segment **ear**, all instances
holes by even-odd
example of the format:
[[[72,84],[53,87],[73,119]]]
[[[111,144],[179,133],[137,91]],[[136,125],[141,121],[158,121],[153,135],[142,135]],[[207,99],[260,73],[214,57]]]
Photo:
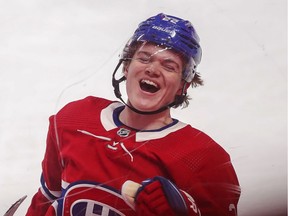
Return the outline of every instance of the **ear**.
[[[185,93],[186,93],[188,88],[190,87],[191,83],[185,82],[187,81],[182,80],[180,84],[179,88],[177,92],[177,95],[181,95],[182,94],[182,90],[184,94]],[[183,87],[184,88],[184,92],[183,89]]]
[[[128,72],[129,64],[125,63],[125,64],[123,68],[123,73],[126,78],[127,78]]]

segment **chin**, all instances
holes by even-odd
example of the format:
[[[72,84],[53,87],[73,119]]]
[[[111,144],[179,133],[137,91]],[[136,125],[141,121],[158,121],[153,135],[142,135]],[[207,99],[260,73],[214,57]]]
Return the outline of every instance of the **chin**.
[[[152,111],[159,109],[160,108],[154,107],[148,106],[150,107],[144,106],[134,106],[134,108],[136,108],[138,110],[146,112],[149,111],[147,112]]]
[[[163,107],[164,106],[166,106],[170,103],[168,102],[166,103],[158,97],[157,99],[156,96],[150,97],[144,97],[138,96],[138,97],[130,99],[130,105],[131,105],[135,108],[141,111],[154,111],[159,109]]]
[[[148,112],[157,110],[161,108],[162,106],[159,106],[159,103],[155,103],[155,105],[151,104],[151,101],[147,101],[149,102],[138,104],[140,103],[135,103],[135,106],[133,103],[133,107],[141,111]],[[166,105],[162,105],[164,106]],[[147,105],[148,104],[150,105]]]

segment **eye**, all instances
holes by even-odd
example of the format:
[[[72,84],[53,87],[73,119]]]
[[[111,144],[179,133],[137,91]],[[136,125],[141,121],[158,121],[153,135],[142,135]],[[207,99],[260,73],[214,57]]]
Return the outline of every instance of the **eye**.
[[[136,59],[142,63],[147,64],[150,62],[150,58],[146,57],[140,57]]]
[[[140,53],[135,57],[135,61],[136,60],[144,64],[148,64],[150,61],[150,56],[146,54],[142,53]]]
[[[162,65],[165,70],[169,72],[177,72],[179,68],[176,63],[172,62],[168,61],[170,62],[163,62],[163,64]]]

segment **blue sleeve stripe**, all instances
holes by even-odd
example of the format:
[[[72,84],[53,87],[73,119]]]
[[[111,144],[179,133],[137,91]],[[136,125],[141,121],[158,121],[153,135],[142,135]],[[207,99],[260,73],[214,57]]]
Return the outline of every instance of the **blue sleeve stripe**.
[[[54,200],[58,198],[58,197],[53,194],[53,192],[48,189],[43,175],[42,173],[41,178],[41,182],[42,188],[46,194],[47,195],[48,195],[50,199]],[[58,192],[58,191],[55,193],[61,193],[61,191]]]

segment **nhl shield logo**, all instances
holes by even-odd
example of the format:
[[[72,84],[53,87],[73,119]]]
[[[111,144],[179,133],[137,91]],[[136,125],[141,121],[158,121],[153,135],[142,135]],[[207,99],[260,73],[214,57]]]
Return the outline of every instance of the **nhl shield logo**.
[[[117,134],[121,137],[127,137],[130,133],[131,131],[127,129],[123,128],[120,128],[117,132]]]

